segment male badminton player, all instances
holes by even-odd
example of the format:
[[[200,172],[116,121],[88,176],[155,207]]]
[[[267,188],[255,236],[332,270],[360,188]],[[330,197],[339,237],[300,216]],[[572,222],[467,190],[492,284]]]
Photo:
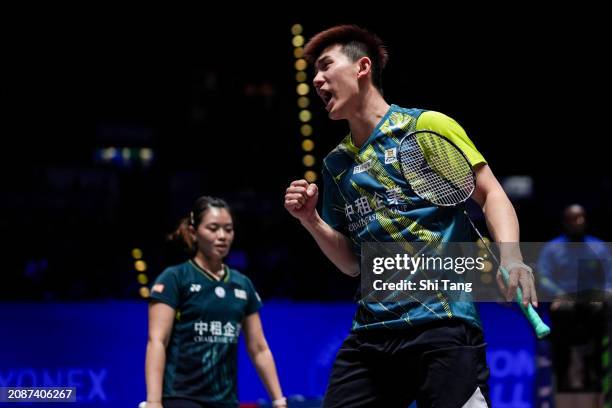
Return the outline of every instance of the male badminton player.
[[[426,241],[434,240],[466,242],[471,240],[470,226],[464,213],[457,209],[436,207],[417,197],[398,173],[396,154],[399,135],[411,130],[432,130],[446,137],[463,151],[476,173],[476,186],[472,197],[482,208],[490,231],[496,242],[519,242],[519,224],[513,207],[485,160],[457,122],[441,113],[419,109],[407,109],[388,104],[382,96],[381,73],[388,59],[387,50],[378,36],[355,25],[341,25],[319,32],[305,45],[305,56],[315,68],[314,86],[332,120],[347,120],[350,132],[323,161],[324,190],[321,217],[316,209],[319,194],[317,185],[303,180],[293,181],[286,190],[285,207],[310,232],[325,255],[345,274],[357,277],[360,273],[359,257],[361,242]],[[473,303],[446,302],[443,298],[431,303],[401,302],[386,304],[360,301],[350,333],[337,354],[324,400],[323,407],[406,407],[415,399],[420,407],[490,407],[487,383],[489,374],[481,323]],[[524,302],[538,306],[531,270],[523,263],[519,249],[501,251],[501,264],[511,271],[507,286],[498,275],[498,284],[508,300],[512,299],[518,286],[522,289]]]

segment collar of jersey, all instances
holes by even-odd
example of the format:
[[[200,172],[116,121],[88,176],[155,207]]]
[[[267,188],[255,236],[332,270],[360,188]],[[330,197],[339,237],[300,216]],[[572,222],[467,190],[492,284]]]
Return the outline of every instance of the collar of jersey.
[[[365,148],[375,140],[379,133],[380,128],[385,122],[388,118],[392,111],[393,111],[397,108],[395,104],[391,104],[389,108],[385,114],[377,124],[372,132],[368,138],[363,145],[359,148],[353,144],[352,137],[352,133],[349,132],[345,140],[346,147],[353,153],[357,154],[363,152]]]
[[[205,277],[214,282],[227,282],[229,281],[230,273],[230,269],[224,263],[223,267],[225,272],[225,276],[221,279],[219,280],[213,275],[208,271],[199,266],[196,262],[191,259],[189,261],[191,265],[204,275]]]

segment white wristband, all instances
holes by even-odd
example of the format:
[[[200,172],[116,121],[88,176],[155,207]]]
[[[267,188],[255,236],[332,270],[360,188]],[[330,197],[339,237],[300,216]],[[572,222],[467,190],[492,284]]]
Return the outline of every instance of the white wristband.
[[[507,264],[506,263],[503,267],[509,274],[512,269],[513,269],[517,267],[527,270],[531,275],[533,275],[533,271],[531,267],[530,267],[524,263],[519,261],[512,261]]]
[[[284,397],[282,397],[273,401],[272,402],[272,407],[286,406],[287,404],[287,399]]]

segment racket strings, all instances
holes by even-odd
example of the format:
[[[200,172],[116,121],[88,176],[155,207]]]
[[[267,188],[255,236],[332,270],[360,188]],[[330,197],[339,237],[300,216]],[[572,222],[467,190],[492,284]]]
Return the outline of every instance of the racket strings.
[[[404,176],[415,192],[423,198],[437,205],[450,206],[465,201],[471,194],[474,188],[474,179],[471,167],[461,152],[452,144],[436,134],[428,132],[419,132],[408,136],[402,140],[399,149],[399,159]]]

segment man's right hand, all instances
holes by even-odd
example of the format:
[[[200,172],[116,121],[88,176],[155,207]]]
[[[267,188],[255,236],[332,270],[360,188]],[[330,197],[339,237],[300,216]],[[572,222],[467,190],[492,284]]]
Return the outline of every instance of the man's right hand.
[[[318,197],[318,189],[315,183],[309,183],[305,180],[298,180],[292,182],[286,191],[285,198],[285,207],[291,215],[298,219],[313,237],[325,255],[344,273],[353,277],[358,276],[360,272],[359,262],[353,253],[350,241],[346,236],[336,230],[319,217],[316,208]]]
[[[318,189],[316,184],[307,182],[307,180],[299,180],[293,181],[287,189],[285,196],[285,207],[291,215],[303,222],[307,222],[315,217],[318,198]]]

